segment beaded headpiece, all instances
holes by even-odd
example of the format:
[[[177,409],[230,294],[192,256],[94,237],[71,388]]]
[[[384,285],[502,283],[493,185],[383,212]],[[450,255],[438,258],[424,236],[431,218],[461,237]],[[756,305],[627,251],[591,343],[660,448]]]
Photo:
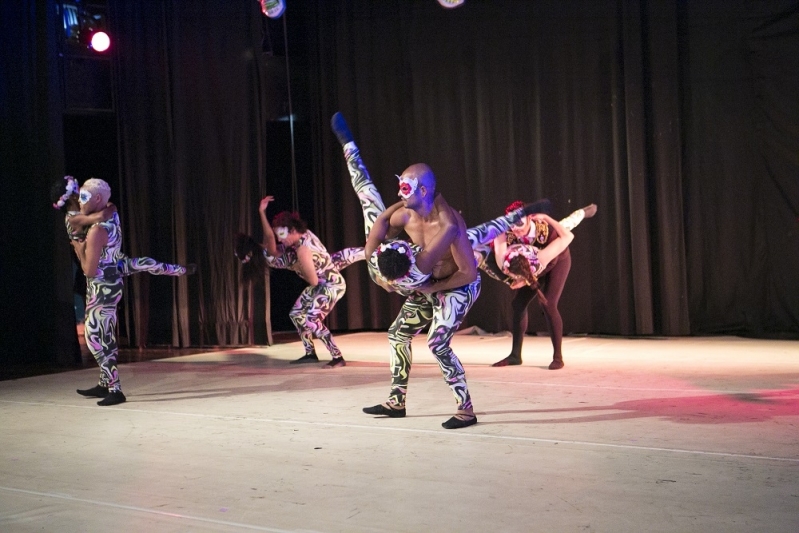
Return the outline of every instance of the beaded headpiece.
[[[380,244],[375,252],[379,256],[387,250],[394,250],[407,256],[411,265],[415,264],[415,255],[409,246],[401,241],[395,240]]]
[[[63,207],[66,203],[70,196],[74,194],[78,194],[80,189],[77,180],[72,176],[68,175],[63,177],[66,181],[65,192],[53,206],[55,209],[59,209]]]

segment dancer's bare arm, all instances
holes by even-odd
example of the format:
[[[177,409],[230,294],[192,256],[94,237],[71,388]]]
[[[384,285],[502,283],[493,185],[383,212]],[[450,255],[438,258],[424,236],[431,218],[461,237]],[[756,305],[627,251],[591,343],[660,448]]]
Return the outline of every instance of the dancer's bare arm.
[[[398,202],[387,208],[378,216],[373,225],[368,236],[364,251],[366,258],[369,258],[379,245],[386,240],[397,236],[401,231],[407,221],[408,216],[399,210],[404,207],[402,202]]]
[[[435,266],[454,243],[459,233],[458,221],[454,216],[452,210],[448,206],[439,212],[439,222],[440,230],[426,245],[422,251],[416,257],[416,264],[419,271],[425,274],[430,274]]]
[[[458,288],[472,283],[477,277],[477,271],[471,246],[465,232],[461,232],[451,247],[453,258],[458,268],[458,270],[448,277],[434,282],[421,288],[420,291],[429,293]]]
[[[457,228],[458,232],[449,249],[451,253],[457,269],[454,273],[445,278],[437,280],[419,289],[423,292],[434,292],[462,287],[471,283],[477,278],[477,269],[471,244],[466,233],[466,227],[461,217],[453,211],[449,211],[452,219],[457,221]]]
[[[277,245],[275,234],[266,216],[266,212],[268,205],[275,198],[272,196],[266,196],[261,201],[259,205],[259,212],[264,236],[262,245],[269,255],[276,257],[280,255]]]
[[[107,245],[108,241],[108,234],[106,230],[100,226],[96,225],[90,228],[84,241],[70,241],[80,262],[83,272],[86,277],[93,277],[97,275],[99,261],[103,247]]]
[[[564,227],[560,222],[553,219],[549,216],[544,214],[533,215],[533,220],[546,222],[556,231],[557,237],[549,242],[546,247],[541,250],[538,254],[538,258],[541,270],[545,269],[550,262],[567,248],[573,240],[574,236],[572,232]]]
[[[103,210],[87,215],[78,212],[69,216],[69,223],[74,230],[73,235],[82,232],[82,228],[91,226],[98,223],[106,221],[112,218],[117,209],[115,205],[109,202]]]

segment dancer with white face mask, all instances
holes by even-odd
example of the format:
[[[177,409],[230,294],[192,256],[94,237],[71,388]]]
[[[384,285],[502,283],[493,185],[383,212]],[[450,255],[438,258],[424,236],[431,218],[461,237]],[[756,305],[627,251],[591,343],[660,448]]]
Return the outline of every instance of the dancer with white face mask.
[[[346,292],[346,283],[340,272],[340,263],[334,260],[316,235],[308,229],[306,222],[296,214],[284,211],[276,215],[271,225],[266,216],[267,207],[274,197],[266,196],[260,201],[259,210],[264,235],[263,250],[265,261],[270,267],[292,270],[308,284],[295,303],[289,315],[297,330],[305,350],[305,354],[290,364],[315,363],[319,361],[312,338],[320,339],[333,357],[323,368],[344,367],[346,363],[329,330],[324,323],[325,318]],[[354,249],[348,264],[363,258],[363,249]]]

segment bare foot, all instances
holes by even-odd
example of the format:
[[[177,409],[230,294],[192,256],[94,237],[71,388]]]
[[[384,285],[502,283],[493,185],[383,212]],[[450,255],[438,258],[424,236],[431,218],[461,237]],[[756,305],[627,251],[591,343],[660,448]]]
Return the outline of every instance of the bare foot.
[[[513,366],[522,364],[522,358],[510,355],[509,356],[500,361],[497,362],[491,365],[492,367],[496,367]]]

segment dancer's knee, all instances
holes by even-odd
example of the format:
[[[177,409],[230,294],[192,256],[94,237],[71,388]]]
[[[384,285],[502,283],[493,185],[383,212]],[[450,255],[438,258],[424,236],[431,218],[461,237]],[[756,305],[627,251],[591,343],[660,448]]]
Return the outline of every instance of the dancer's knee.
[[[410,345],[413,337],[409,334],[396,327],[392,326],[388,332],[388,336],[389,342],[392,347],[395,346]]]
[[[306,320],[305,314],[300,310],[294,309],[289,312],[289,317],[292,322],[297,326],[302,326],[305,324]]]

